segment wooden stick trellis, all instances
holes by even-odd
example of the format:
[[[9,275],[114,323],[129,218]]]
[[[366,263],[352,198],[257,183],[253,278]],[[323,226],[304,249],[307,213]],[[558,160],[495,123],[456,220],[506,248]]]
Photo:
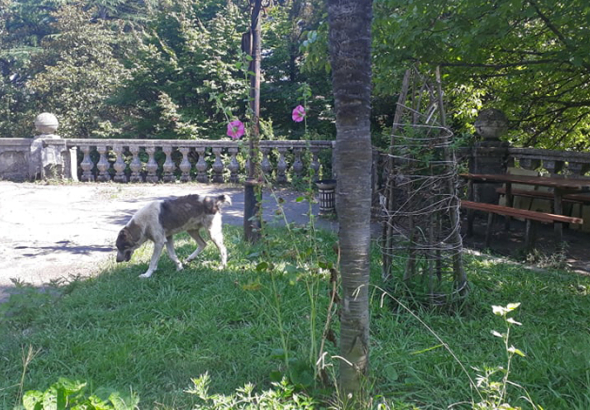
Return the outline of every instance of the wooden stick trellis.
[[[457,181],[456,162],[452,146],[453,133],[446,125],[439,75],[437,70],[436,87],[416,70],[407,70],[403,80],[392,127],[391,137],[384,168],[384,188],[381,194],[383,225],[382,241],[383,274],[384,280],[395,280],[400,277],[410,290],[427,296],[431,304],[439,304],[467,295],[467,281],[462,261],[462,239],[460,233],[459,202],[456,191]]]

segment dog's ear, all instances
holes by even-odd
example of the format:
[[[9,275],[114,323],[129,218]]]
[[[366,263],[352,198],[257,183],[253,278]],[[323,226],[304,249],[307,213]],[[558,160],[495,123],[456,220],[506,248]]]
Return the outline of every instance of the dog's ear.
[[[139,240],[141,236],[141,228],[135,221],[131,221],[127,227],[127,232],[131,241],[135,243],[135,242],[140,241]]]
[[[127,227],[124,227],[119,233],[117,237],[116,244],[117,248],[120,249],[124,249],[129,242],[129,233],[127,229]]]
[[[216,202],[218,206],[226,204],[228,205],[232,205],[232,202],[230,196],[225,194],[221,194],[223,195],[219,195],[216,199]]]
[[[126,226],[119,232],[117,239],[116,244],[118,248],[126,248],[138,242],[141,234],[141,230],[139,226],[133,222]]]

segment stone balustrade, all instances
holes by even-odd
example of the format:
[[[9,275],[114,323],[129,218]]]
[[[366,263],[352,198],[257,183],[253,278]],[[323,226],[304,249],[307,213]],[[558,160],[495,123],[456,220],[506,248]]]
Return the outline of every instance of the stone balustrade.
[[[590,153],[548,150],[541,149],[519,148],[508,148],[508,166],[517,166],[524,169],[531,170],[544,170],[553,176],[572,176],[586,178],[590,178],[587,174],[590,172]]]
[[[0,138],[0,179],[10,180],[20,182],[29,179],[29,158],[32,139],[16,138]]]
[[[463,147],[456,150],[456,156],[459,163],[469,164],[470,171],[476,173],[485,173],[484,170],[478,169],[472,165],[478,162],[474,159],[481,156],[489,157],[503,169],[496,172],[505,172],[506,167],[513,167],[537,171],[543,171],[553,176],[590,178],[590,153],[527,148],[520,148],[504,147],[500,148],[492,147]]]
[[[247,151],[247,143],[241,148],[239,142],[227,140],[216,141],[202,140],[131,140],[109,139],[52,139],[43,141],[45,145],[63,153],[66,177],[87,182],[105,182],[112,181],[121,183],[132,182],[186,182],[194,180],[203,183],[237,183],[244,179],[249,166],[239,154],[241,149]],[[270,180],[277,183],[286,183],[294,177],[303,176],[310,168],[316,177],[330,177],[329,164],[322,164],[320,158],[327,158],[320,153],[328,151],[330,158],[335,141],[270,141],[262,140],[259,147],[260,155],[260,167],[265,176]]]

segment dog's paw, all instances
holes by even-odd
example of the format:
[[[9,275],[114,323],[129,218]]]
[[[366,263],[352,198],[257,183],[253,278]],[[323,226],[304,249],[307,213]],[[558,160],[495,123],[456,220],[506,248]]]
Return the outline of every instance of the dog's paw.
[[[179,271],[183,270],[184,268],[182,264],[180,263],[179,262],[176,266],[176,270]]]
[[[153,273],[147,272],[138,276],[140,278],[147,278],[151,277],[151,274]]]

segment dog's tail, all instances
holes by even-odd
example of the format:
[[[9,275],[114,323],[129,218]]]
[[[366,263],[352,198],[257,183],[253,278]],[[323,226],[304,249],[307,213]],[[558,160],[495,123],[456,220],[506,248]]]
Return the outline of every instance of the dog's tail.
[[[232,202],[230,196],[225,194],[223,194],[216,197],[216,204],[219,206],[226,205],[232,205]]]

